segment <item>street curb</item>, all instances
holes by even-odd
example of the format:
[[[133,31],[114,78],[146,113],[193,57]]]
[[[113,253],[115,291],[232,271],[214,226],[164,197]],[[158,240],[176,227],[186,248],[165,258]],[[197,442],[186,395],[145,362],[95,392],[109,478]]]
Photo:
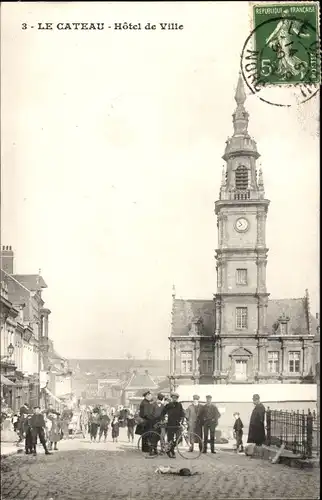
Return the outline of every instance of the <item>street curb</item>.
[[[319,459],[304,459],[299,456],[294,456],[286,452],[282,452],[279,458],[277,463],[289,466],[290,468],[305,469],[320,468],[320,464]],[[252,458],[258,458],[272,462],[272,461],[280,449],[275,447],[269,447],[264,445],[261,447],[255,447],[253,455],[248,455]]]

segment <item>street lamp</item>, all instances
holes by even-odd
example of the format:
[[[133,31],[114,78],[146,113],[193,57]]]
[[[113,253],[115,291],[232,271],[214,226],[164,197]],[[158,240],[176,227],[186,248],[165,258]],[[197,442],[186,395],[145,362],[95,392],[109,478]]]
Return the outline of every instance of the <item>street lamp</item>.
[[[14,347],[12,343],[10,343],[7,349],[8,354],[10,358],[11,358],[14,352]]]

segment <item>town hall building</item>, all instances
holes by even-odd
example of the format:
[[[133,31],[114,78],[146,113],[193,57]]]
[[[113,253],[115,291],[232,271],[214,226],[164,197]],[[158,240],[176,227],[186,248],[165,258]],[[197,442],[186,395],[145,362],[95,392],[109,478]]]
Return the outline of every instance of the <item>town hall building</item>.
[[[259,156],[256,143],[248,133],[248,114],[244,106],[246,98],[242,77],[239,76],[235,97],[237,106],[233,116],[233,136],[227,140],[223,158],[226,164],[223,170],[219,198],[215,203],[218,233],[218,247],[216,251],[217,291],[212,300],[178,300],[173,292],[172,327],[170,339],[170,384],[172,388],[185,384],[280,383],[313,383],[313,342],[317,320],[311,315],[308,291],[303,292],[303,297],[277,300],[270,300],[266,285],[267,248],[265,238],[267,216],[270,202],[265,196],[262,170],[255,164]]]

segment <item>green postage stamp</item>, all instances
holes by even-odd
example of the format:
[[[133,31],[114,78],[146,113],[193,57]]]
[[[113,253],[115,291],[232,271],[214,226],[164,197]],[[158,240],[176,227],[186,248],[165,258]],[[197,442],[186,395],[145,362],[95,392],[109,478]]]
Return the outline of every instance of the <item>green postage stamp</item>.
[[[305,84],[310,85],[319,84],[321,75],[320,58],[319,13],[319,2],[298,2],[264,3],[253,4],[252,8],[254,52],[256,51],[258,83],[264,86]]]

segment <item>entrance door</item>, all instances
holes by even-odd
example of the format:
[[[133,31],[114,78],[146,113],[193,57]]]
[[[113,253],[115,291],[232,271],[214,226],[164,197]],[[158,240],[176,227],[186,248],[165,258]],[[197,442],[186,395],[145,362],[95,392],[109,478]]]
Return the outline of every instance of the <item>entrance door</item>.
[[[235,374],[236,380],[241,380],[239,381],[246,380],[247,380],[247,361],[245,360],[236,360],[235,363]]]

